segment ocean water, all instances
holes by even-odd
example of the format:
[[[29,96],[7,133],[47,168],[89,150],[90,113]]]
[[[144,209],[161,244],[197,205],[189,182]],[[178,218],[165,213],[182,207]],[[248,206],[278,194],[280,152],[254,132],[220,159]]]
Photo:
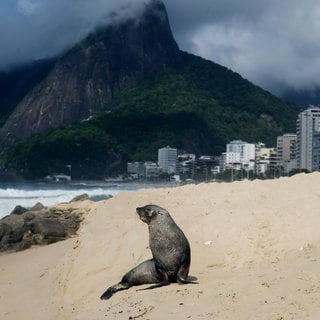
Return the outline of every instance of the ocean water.
[[[96,201],[109,198],[117,194],[122,191],[128,191],[133,192],[143,188],[148,188],[161,187],[161,185],[142,184],[134,183],[126,183],[112,184],[103,182],[99,183],[70,182],[68,183],[0,183],[0,219],[12,212],[16,205],[19,205],[26,208],[30,208],[40,201],[44,206],[48,206],[63,202],[68,202],[77,196],[87,193],[92,200]]]

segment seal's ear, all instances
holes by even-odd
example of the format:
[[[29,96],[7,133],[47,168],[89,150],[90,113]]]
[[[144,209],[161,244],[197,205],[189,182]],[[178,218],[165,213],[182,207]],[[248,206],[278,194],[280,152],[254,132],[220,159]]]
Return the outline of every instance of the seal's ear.
[[[147,215],[151,218],[157,216],[157,215],[161,215],[164,214],[160,211],[162,210],[156,210],[158,209],[151,210],[151,209],[147,211]]]
[[[163,212],[160,210],[154,210],[154,213],[157,215],[163,215]]]
[[[146,216],[151,218],[156,216],[157,215],[163,215],[163,211],[159,207],[151,205],[147,205],[149,206],[145,206],[144,211]]]

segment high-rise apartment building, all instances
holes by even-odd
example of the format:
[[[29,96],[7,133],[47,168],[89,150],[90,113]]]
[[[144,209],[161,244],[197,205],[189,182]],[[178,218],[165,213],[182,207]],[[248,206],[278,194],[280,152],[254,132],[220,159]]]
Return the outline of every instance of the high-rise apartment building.
[[[288,172],[293,169],[297,167],[296,152],[297,135],[295,134],[290,134],[288,133],[277,137],[277,165],[285,170],[285,172]]]
[[[304,111],[299,114],[297,122],[297,155],[298,167],[301,169],[306,169],[310,171],[319,171],[320,167],[320,107],[312,107]]]
[[[221,156],[220,166],[222,171],[226,170],[228,168],[233,168],[237,170],[240,170],[241,168],[241,164],[240,153],[238,152],[223,152]]]
[[[277,153],[275,148],[267,148],[264,143],[259,142],[255,145],[256,149],[255,167],[255,171],[257,175],[264,175],[266,174],[268,170],[272,170],[276,164],[275,160]]]
[[[165,147],[160,149],[158,149],[158,164],[162,171],[169,174],[176,173],[177,161],[177,149],[171,148],[168,146]]]

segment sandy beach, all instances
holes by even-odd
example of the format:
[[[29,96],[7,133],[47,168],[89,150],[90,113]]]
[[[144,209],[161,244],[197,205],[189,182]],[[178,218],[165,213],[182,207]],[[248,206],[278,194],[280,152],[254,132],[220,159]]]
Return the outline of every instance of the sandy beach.
[[[320,173],[312,173],[274,180],[188,185],[175,188],[152,189],[121,193],[109,200],[97,202],[85,201],[60,206],[81,206],[90,210],[83,223],[78,236],[49,246],[36,247],[20,252],[0,255],[0,320],[47,320],[150,319],[154,320],[173,319],[265,320],[320,319]],[[152,257],[148,245],[148,226],[138,219],[134,208],[152,203],[156,204],[167,209],[188,238],[191,246],[192,256],[190,275],[197,279],[198,284],[174,284],[151,290],[137,291],[137,286],[117,293],[109,300],[103,302],[98,298],[106,288],[120,281],[122,275],[139,263]]]

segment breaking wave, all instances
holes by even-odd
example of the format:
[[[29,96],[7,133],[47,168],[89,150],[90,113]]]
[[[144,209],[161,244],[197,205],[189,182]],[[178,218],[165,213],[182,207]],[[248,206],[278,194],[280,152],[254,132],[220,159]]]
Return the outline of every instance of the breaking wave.
[[[34,206],[37,202],[41,202],[44,206],[48,206],[64,202],[68,202],[75,197],[86,193],[92,201],[96,201],[109,198],[124,190],[130,191],[134,191],[138,189],[137,187],[125,185],[95,184],[80,183],[74,184],[69,184],[25,183],[20,184],[4,183],[0,183],[0,219],[5,216],[11,213],[15,206],[19,205],[28,208]]]

